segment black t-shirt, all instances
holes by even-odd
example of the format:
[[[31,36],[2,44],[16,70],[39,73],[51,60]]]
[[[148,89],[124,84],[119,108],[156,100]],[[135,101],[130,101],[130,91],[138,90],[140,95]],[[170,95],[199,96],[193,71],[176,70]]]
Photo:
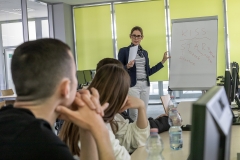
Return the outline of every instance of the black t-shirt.
[[[70,152],[67,146],[54,134],[50,125],[46,120],[40,119],[35,118],[31,111],[25,109],[15,108],[11,105],[1,108],[0,111],[0,160],[14,160],[18,159],[29,160],[73,160],[73,157]]]

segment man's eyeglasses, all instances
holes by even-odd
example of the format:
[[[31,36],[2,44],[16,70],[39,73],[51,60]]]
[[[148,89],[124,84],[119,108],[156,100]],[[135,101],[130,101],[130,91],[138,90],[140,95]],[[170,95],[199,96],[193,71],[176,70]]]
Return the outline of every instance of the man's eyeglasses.
[[[138,39],[142,38],[142,35],[136,35],[134,34],[130,36],[133,38],[137,38]]]

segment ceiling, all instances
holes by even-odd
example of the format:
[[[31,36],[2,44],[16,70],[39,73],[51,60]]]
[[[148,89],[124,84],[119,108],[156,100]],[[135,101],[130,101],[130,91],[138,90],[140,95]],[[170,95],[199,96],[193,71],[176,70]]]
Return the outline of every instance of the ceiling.
[[[118,0],[42,0],[40,1],[51,3],[59,3],[61,2],[72,5],[83,4],[96,3],[103,2],[116,1],[120,1]]]
[[[4,21],[21,20],[22,18],[21,3],[20,1],[22,0],[0,0],[0,21]],[[32,0],[28,0],[27,2],[28,18],[38,18],[47,17],[48,13],[47,8],[47,4],[45,3],[40,2],[36,2]]]
[[[27,0],[28,18],[38,18],[47,17],[48,15],[47,7],[47,3],[65,3],[70,5],[87,4],[97,3],[115,1],[130,1],[128,0],[38,0]],[[2,21],[4,22],[16,20],[21,20],[22,18],[21,4],[21,0],[0,0],[0,22]],[[130,0],[133,1],[135,0]]]

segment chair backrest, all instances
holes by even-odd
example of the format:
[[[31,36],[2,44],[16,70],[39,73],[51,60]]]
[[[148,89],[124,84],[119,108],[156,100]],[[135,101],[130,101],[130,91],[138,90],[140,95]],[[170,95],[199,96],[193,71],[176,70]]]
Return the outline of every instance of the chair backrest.
[[[162,104],[166,114],[168,114],[168,104],[170,99],[170,95],[168,94],[166,95],[160,96],[160,98],[162,102]]]
[[[3,96],[15,95],[14,94],[14,93],[12,89],[9,89],[5,90],[1,90],[2,97]]]
[[[0,103],[0,107],[1,109],[4,105],[5,107],[6,102],[5,104],[5,101],[1,101]]]
[[[15,101],[16,100],[6,100],[5,103],[7,105],[14,105]]]

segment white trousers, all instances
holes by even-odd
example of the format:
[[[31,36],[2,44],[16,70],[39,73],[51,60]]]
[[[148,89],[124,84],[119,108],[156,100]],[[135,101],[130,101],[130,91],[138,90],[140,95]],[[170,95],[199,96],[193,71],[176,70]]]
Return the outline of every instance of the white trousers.
[[[128,94],[128,95],[133,96],[139,98],[144,101],[146,109],[147,110],[149,98],[150,87],[148,86],[147,85],[147,81],[137,81],[136,85],[135,86],[130,88]],[[129,109],[129,115],[131,119],[135,121],[137,119],[138,111],[137,109]]]

